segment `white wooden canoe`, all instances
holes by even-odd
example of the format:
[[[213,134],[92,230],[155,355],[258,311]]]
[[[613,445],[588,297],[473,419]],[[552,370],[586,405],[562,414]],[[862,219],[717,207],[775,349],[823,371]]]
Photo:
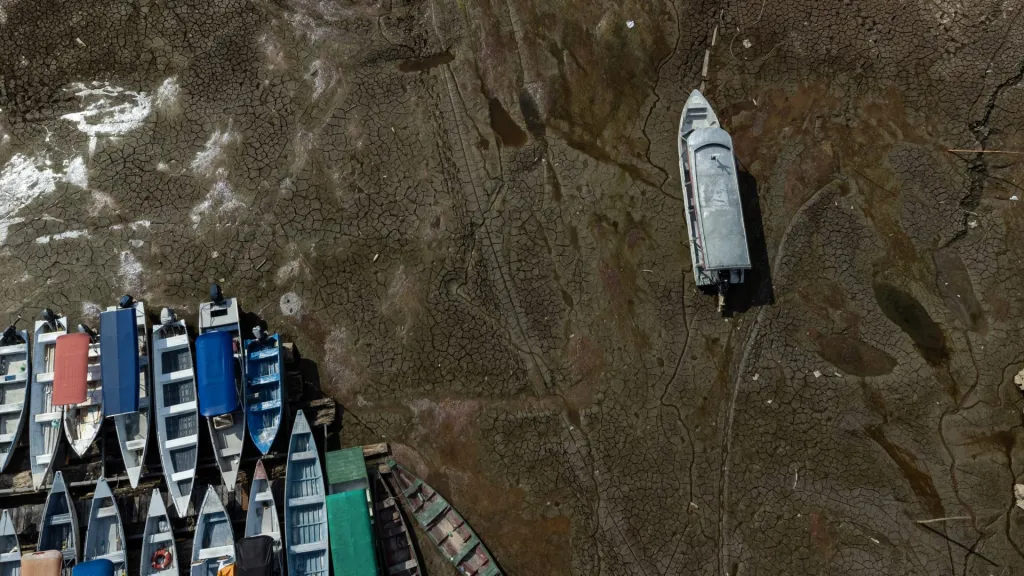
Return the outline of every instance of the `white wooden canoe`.
[[[122,522],[115,498],[108,484],[104,478],[100,478],[97,482],[92,500],[90,513],[87,525],[87,533],[84,545],[83,562],[103,559],[110,560],[114,565],[114,575],[125,576],[126,572],[126,541]]]
[[[67,490],[62,474],[58,471],[54,475],[53,483],[44,505],[39,531],[39,539],[37,545],[37,551],[55,550],[61,552],[63,556],[63,572],[65,576],[69,576],[72,569],[78,562],[79,552],[79,531],[77,517],[73,501]]]
[[[220,567],[234,563],[234,537],[231,522],[218,496],[213,488],[209,487],[206,492],[197,521],[192,551],[191,576],[216,576]]]
[[[56,338],[67,333],[67,319],[63,316],[56,316],[51,323],[41,319],[35,322],[32,365],[33,375],[30,389],[29,412],[29,422],[30,466],[34,489],[39,490],[57,458],[63,432],[61,426],[63,419],[63,408],[52,406],[52,399]]]
[[[324,480],[316,444],[304,413],[300,409],[296,415],[290,438],[286,472],[285,513],[287,563],[290,575],[327,575],[329,570],[328,531]]]
[[[149,382],[150,366],[149,333],[144,303],[140,301],[134,301],[133,306],[136,312],[136,321],[138,337],[139,372],[139,408],[138,412],[113,416],[119,444],[130,483],[133,488],[137,487],[143,469],[150,425],[150,405]],[[111,307],[107,309],[116,311],[117,307]]]
[[[21,551],[17,533],[15,527],[8,511],[4,509],[0,522],[0,576],[19,576],[21,571]]]
[[[274,555],[278,564],[278,572],[281,573],[281,559],[282,537],[280,529],[278,514],[270,483],[262,459],[256,465],[251,486],[245,528],[245,537],[266,535],[274,539]]]
[[[26,330],[15,330],[13,324],[4,334],[4,338],[0,343],[0,418],[0,472],[5,469],[12,453],[20,440],[28,405],[30,376],[29,347],[29,336]]]
[[[170,576],[179,574],[179,566],[173,531],[161,491],[157,487],[152,493],[143,534],[140,576]]]

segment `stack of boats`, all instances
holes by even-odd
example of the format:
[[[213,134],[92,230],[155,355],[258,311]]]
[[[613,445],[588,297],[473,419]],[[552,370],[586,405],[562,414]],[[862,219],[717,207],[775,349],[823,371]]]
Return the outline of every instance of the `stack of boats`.
[[[151,421],[155,421],[157,442],[170,502],[180,518],[187,515],[195,483],[201,416],[205,421],[226,491],[234,490],[247,434],[262,455],[269,453],[282,423],[286,403],[280,337],[256,328],[251,339],[243,339],[237,299],[225,297],[215,284],[208,302],[201,303],[194,361],[187,325],[169,308],[162,309],[159,324],[150,329],[143,303],[128,296],[101,314],[99,332],[80,324],[76,333],[68,333],[68,318],[46,308],[35,325],[33,337],[12,325],[0,337],[0,470],[7,466],[27,420],[31,476],[37,490],[51,473],[53,478],[40,521],[37,552],[22,557],[11,518],[5,510],[0,521],[0,574],[129,574],[128,549],[124,527],[114,493],[103,476],[95,484],[83,539],[70,490],[57,466],[64,459],[62,436],[80,459],[86,456],[107,418],[113,421],[130,486],[136,488],[142,475]],[[190,565],[191,576],[214,576],[231,564],[237,574],[284,574],[329,576],[331,550],[342,559],[354,547],[333,532],[340,518],[332,518],[319,453],[310,424],[299,409],[289,436],[283,495],[284,523],[279,522],[277,506],[262,459],[253,470],[244,534],[236,540],[228,513],[213,487],[206,487],[196,521]],[[457,512],[431,488],[393,461],[381,465],[367,482],[360,451],[366,495],[349,501],[378,504],[362,512],[378,516],[374,530],[380,545],[376,552],[388,575],[415,576],[421,573],[410,533],[397,506],[396,493],[437,546],[462,573],[484,576],[501,575],[490,554]],[[152,491],[144,530],[139,573],[146,576],[183,573],[186,563],[177,556],[169,509],[160,488]]]

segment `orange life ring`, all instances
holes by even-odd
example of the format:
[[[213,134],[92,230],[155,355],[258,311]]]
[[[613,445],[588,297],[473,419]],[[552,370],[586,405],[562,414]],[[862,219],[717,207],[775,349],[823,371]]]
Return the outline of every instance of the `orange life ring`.
[[[170,551],[165,548],[161,548],[154,552],[151,559],[151,565],[153,569],[162,570],[169,568],[172,558]]]

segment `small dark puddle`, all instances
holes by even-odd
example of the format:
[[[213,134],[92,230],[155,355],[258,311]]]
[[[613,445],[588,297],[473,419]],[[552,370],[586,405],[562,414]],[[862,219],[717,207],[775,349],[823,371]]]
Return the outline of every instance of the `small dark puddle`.
[[[421,58],[404,60],[398,63],[397,67],[399,71],[408,73],[425,71],[436,67],[450,63],[454,60],[454,56],[449,50],[441,53]]]
[[[896,365],[896,361],[890,355],[859,340],[842,336],[829,336],[821,340],[819,354],[823,359],[832,364],[844,372],[852,375],[864,377],[878,376],[889,374]]]
[[[527,129],[535,138],[540,138],[544,137],[546,130],[546,126],[541,115],[538,105],[530,93],[526,90],[522,90],[519,97],[520,110],[526,123]]]
[[[910,336],[924,359],[933,366],[945,363],[949,358],[949,352],[942,329],[930,316],[925,308],[911,295],[889,284],[876,282],[873,286],[875,298],[883,313],[902,330]]]
[[[528,135],[513,119],[510,114],[506,111],[498,99],[492,98],[489,104],[490,125],[492,129],[499,137],[503,145],[516,148],[524,146],[528,140]]]

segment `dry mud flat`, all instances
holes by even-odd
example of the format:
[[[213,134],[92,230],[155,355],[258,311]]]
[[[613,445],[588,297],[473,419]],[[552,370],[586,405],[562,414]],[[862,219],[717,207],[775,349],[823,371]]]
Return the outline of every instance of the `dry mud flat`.
[[[11,316],[50,306],[87,321],[124,291],[190,316],[212,280],[288,334],[318,364],[322,383],[345,405],[345,444],[392,440],[402,458],[461,509],[510,574],[1012,574],[1024,564],[1024,511],[1014,506],[1013,485],[1022,479],[1021,397],[1012,379],[1024,364],[1020,287],[1024,279],[1024,156],[946,150],[1024,150],[1024,9],[1011,2],[567,2],[477,1],[78,2],[1,0],[0,16],[0,308]],[[693,287],[682,216],[674,136],[681,106],[701,77],[708,48],[706,92],[735,141],[763,226],[762,273],[750,297],[775,300],[723,319]],[[450,571],[428,550],[438,575]]]

